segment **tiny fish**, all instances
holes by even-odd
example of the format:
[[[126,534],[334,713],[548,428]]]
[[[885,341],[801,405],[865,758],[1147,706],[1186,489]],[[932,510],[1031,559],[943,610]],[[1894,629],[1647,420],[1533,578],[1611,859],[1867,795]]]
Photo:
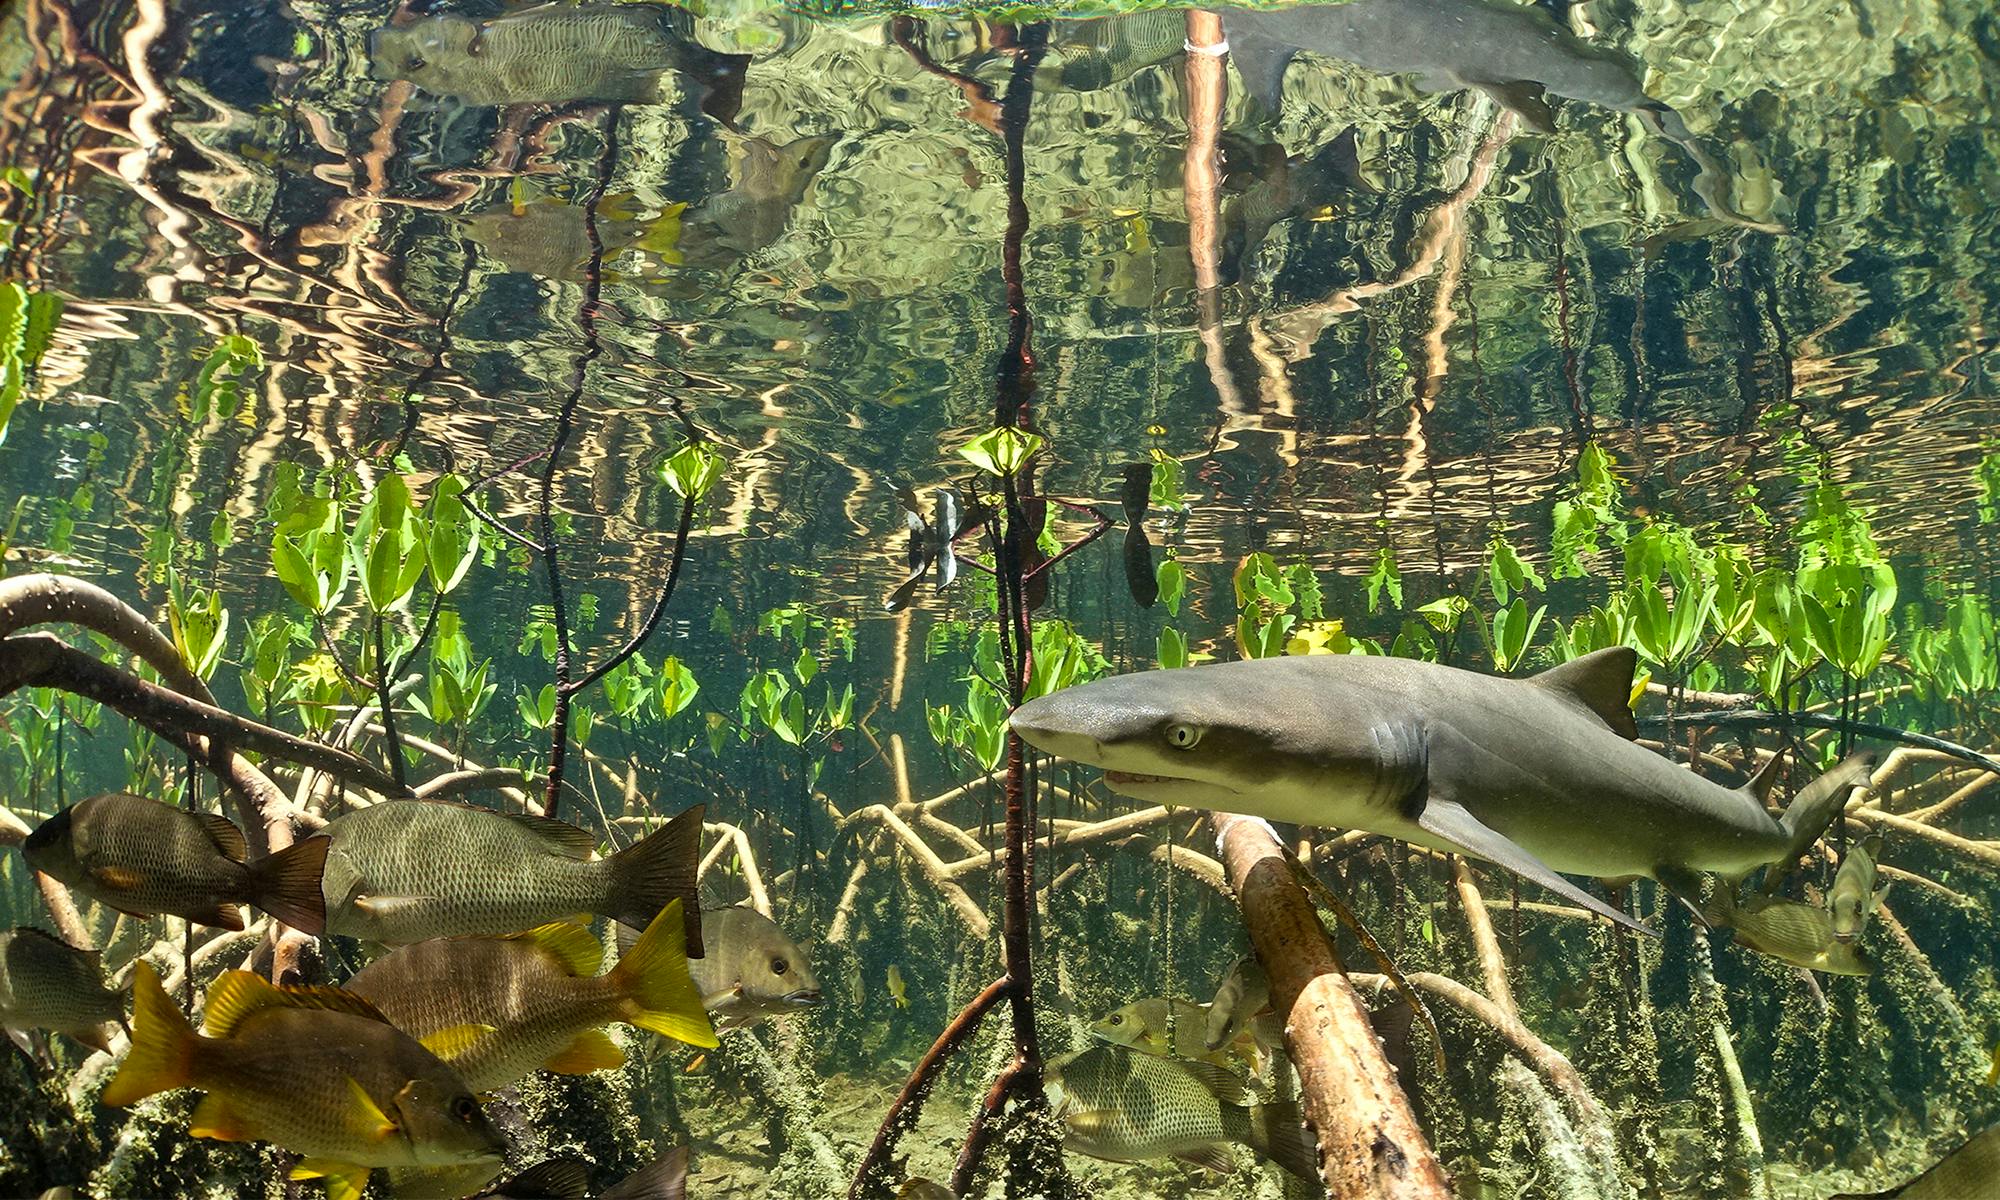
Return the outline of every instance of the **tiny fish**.
[[[1841,862],[1828,896],[1828,906],[1834,938],[1843,943],[1849,943],[1858,936],[1875,907],[1880,903],[1887,890],[1875,890],[1876,862],[1881,852],[1882,838],[1876,833],[1857,845],[1851,845]]]
[[[948,1188],[928,1178],[920,1177],[911,1177],[906,1180],[896,1194],[896,1200],[957,1200]]]
[[[1994,1125],[1976,1135],[1920,1175],[1899,1187],[1871,1193],[1841,1194],[1829,1200],[2000,1200],[2000,1125]]]
[[[1209,1014],[1206,1007],[1183,1000],[1148,998],[1128,1004],[1102,1018],[1090,1027],[1090,1032],[1103,1041],[1163,1057],[1193,1059],[1228,1068],[1239,1063],[1255,1067],[1258,1047],[1247,1031],[1220,1048],[1211,1049],[1204,1043]]]
[[[821,1002],[821,985],[808,965],[805,953],[777,924],[751,907],[740,905],[702,911],[700,918],[705,955],[687,964],[702,1003],[718,1030],[743,1028]],[[621,954],[626,952],[632,935],[622,928],[617,932]]]
[[[1989,1087],[2000,1086],[2000,1044],[1996,1044],[1992,1054],[1992,1062],[1984,1083]]]
[[[40,929],[21,927],[0,932],[0,1025],[23,1051],[31,1051],[25,1030],[50,1029],[98,1050],[108,1051],[112,1027],[124,1016],[117,994],[104,986],[97,952],[78,949]]]
[[[896,1008],[901,1009],[909,1007],[910,1003],[907,994],[906,984],[898,966],[892,963],[886,970],[886,984]]]
[[[398,1028],[419,1039],[441,1038],[454,1029],[462,1031],[458,1043],[434,1047],[475,1092],[487,1092],[522,1079],[540,1066],[561,1073],[580,1074],[620,1067],[626,1058],[601,1027],[622,1021],[698,1046],[713,1047],[717,1041],[688,970],[679,900],[670,902],[613,968],[599,975],[604,947],[586,926],[571,922],[553,923],[519,934],[434,939],[397,949],[358,971],[343,987],[370,1003]]]
[[[695,886],[703,808],[691,808],[639,842],[608,858],[593,858],[596,836],[565,822],[444,801],[392,800],[352,811],[328,823],[323,835],[330,840],[324,883],[328,932],[395,945],[454,935],[514,933],[583,913],[600,914],[641,930],[673,899],[682,899],[688,954],[702,952]]]
[[[1050,1063],[1047,1091],[1056,1113],[1067,1124],[1066,1147],[1109,1161],[1135,1162],[1173,1156],[1225,1174],[1235,1169],[1227,1148],[1232,1143],[1244,1145],[1303,1180],[1317,1180],[1317,1147],[1301,1123],[1298,1106],[1288,1102],[1259,1103],[1241,1079],[1225,1069],[1202,1062],[1158,1057],[1111,1045],[1098,1045]]]
[[[1837,940],[1830,914],[1816,906],[1790,900],[1756,897],[1746,906],[1739,904],[1725,887],[1705,912],[1711,925],[1726,925],[1734,930],[1738,942],[1753,950],[1789,964],[1832,974],[1867,976],[1873,969],[1856,947]]]
[[[323,839],[309,837],[278,853],[251,862],[242,830],[218,814],[194,812],[131,793],[108,793],[87,798],[47,819],[23,842],[27,864],[95,900],[136,916],[175,915],[196,923],[236,930],[245,928],[239,904],[255,905],[302,932],[318,935],[324,923],[320,873],[329,847]]]
[[[132,1048],[101,1097],[106,1106],[123,1107],[158,1092],[191,1086],[207,1093],[189,1120],[191,1136],[237,1141],[267,1140],[303,1156],[292,1178],[327,1177],[330,1200],[359,1200],[373,1167],[462,1168],[489,1164],[496,1172],[506,1146],[461,1077],[420,1043],[393,1027],[360,998],[329,988],[281,989],[246,971],[227,971],[208,990],[204,1011],[207,1034],[199,1036],[164,992],[150,963],[141,962],[135,978]]]
[[[482,106],[579,101],[657,104],[671,97],[665,78],[670,71],[687,71],[718,91],[728,85],[740,90],[745,56],[714,54],[676,33],[669,10],[649,4],[556,4],[550,3],[481,21],[458,15],[435,15],[371,31],[368,48],[371,77],[382,81],[406,80],[431,93]]]

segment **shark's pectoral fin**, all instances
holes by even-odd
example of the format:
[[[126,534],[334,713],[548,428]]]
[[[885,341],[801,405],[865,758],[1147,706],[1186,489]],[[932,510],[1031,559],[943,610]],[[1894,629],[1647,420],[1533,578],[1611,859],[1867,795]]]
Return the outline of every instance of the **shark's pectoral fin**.
[[[1653,876],[1657,882],[1688,909],[1703,928],[1710,928],[1713,924],[1704,908],[1701,877],[1698,873],[1683,867],[1663,865],[1655,869]]]
[[[1494,862],[1584,907],[1636,931],[1657,937],[1656,931],[1576,886],[1505,836],[1482,823],[1460,804],[1431,794],[1415,817],[1421,829],[1469,854]]]
[[[1514,114],[1535,132],[1549,134],[1556,132],[1554,115],[1546,99],[1543,87],[1539,82],[1523,80],[1508,80],[1493,82],[1482,82],[1475,85],[1498,105]]]

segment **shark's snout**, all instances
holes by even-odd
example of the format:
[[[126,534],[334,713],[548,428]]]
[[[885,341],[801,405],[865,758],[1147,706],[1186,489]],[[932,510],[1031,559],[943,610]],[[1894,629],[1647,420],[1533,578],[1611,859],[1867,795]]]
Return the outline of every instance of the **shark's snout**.
[[[1086,763],[1101,762],[1102,747],[1098,739],[1079,728],[1074,714],[1065,711],[1072,707],[1062,694],[1054,694],[1029,701],[1015,710],[1009,721],[1011,729],[1026,742],[1038,749],[1058,757]]]

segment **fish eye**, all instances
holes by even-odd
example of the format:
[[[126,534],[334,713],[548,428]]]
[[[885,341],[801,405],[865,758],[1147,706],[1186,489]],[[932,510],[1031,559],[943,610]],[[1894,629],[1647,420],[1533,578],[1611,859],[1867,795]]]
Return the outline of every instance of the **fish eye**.
[[[422,57],[412,55],[407,64],[406,70],[411,71],[418,71],[423,69],[428,65],[426,60]]]
[[[452,1106],[452,1113],[458,1120],[469,1123],[478,1117],[480,1110],[477,1102],[471,1095],[461,1095],[454,1100]]]
[[[1201,731],[1194,726],[1183,723],[1177,723],[1167,727],[1166,736],[1169,743],[1178,749],[1190,749],[1197,744],[1201,736]]]
[[[1109,1023],[1115,1027],[1123,1024],[1125,1020],[1124,1014],[1113,1014],[1110,1019]]]
[[[773,974],[781,976],[787,974],[789,970],[789,965],[788,960],[782,957],[776,957],[771,960],[770,966]]]

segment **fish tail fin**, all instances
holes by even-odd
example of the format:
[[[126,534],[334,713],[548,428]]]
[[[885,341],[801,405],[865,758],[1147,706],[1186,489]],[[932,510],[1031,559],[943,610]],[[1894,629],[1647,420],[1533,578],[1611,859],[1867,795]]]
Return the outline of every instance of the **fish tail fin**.
[[[1877,756],[1872,750],[1854,751],[1802,790],[1779,820],[1790,840],[1782,862],[1789,863],[1807,850],[1822,835],[1838,814],[1852,788],[1868,787]]]
[[[1251,1147],[1289,1173],[1303,1180],[1316,1183],[1320,1181],[1319,1150],[1317,1139],[1304,1123],[1299,1105],[1288,1102],[1271,1102],[1251,1106],[1248,1111],[1249,1126],[1247,1140]]]
[[[134,1012],[130,1048],[117,1073],[102,1093],[101,1102],[109,1107],[124,1107],[155,1093],[190,1085],[198,1036],[184,1015],[166,994],[151,963],[141,961],[133,982]]]
[[[684,1143],[601,1195],[602,1200],[685,1200],[689,1150]]]
[[[605,861],[608,874],[608,901],[604,914],[634,929],[646,929],[671,901],[680,900],[685,952],[694,957],[702,957],[702,949],[697,881],[701,834],[703,829],[703,806],[697,804],[674,818],[668,824]]]
[[[249,863],[249,901],[290,927],[316,937],[324,931],[325,917],[322,877],[330,838],[314,835],[280,851]]]
[[[606,977],[614,993],[625,1002],[624,1018],[634,1025],[695,1046],[713,1047],[719,1044],[687,965],[680,900],[672,900],[661,911]]]

